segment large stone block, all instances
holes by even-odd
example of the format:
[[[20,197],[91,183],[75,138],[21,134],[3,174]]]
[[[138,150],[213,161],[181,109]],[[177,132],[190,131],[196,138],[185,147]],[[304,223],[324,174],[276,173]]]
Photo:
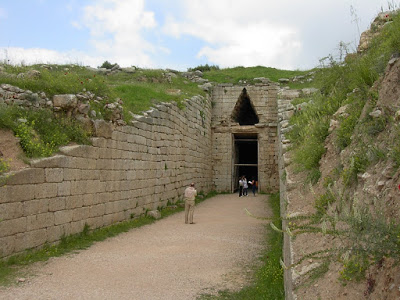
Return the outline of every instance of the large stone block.
[[[51,183],[58,182],[62,182],[64,179],[64,173],[63,175],[64,170],[61,168],[47,168],[43,171],[45,171],[45,174],[46,182]]]
[[[96,120],[95,119],[94,124],[95,135],[98,137],[108,138],[108,139],[112,137],[113,127],[111,123],[108,123],[103,120]]]
[[[54,213],[50,212],[46,213],[29,216],[27,218],[27,231],[31,231],[35,230],[49,227],[54,226]]]
[[[60,226],[52,226],[48,228],[47,229],[47,242],[52,243],[60,240],[61,238],[64,234],[64,228],[61,224]]]
[[[91,218],[95,217],[102,216],[105,214],[105,205],[103,204],[99,204],[97,205],[91,206],[89,212],[89,217]]]
[[[49,204],[48,208],[49,212],[53,212],[61,210],[64,210],[66,207],[66,197],[55,197],[57,198],[52,198],[48,199],[49,203]]]
[[[56,183],[46,183],[44,184],[36,185],[34,191],[35,199],[50,198],[54,197],[53,198],[57,196],[58,188],[58,184]]]
[[[25,232],[27,227],[27,222],[26,217],[16,219],[6,220],[0,222],[0,238],[16,234]]]
[[[0,258],[9,256],[15,253],[15,243],[16,237],[14,236],[10,236],[6,237],[0,238]]]
[[[54,107],[58,107],[62,109],[69,109],[74,108],[77,106],[78,100],[76,96],[77,95],[69,94],[66,94],[62,95],[54,95],[53,98],[53,103]]]
[[[56,156],[45,158],[43,158],[31,161],[31,166],[37,168],[61,168],[66,167],[68,163],[68,159],[66,156],[60,155],[56,155]]]
[[[79,195],[80,196],[71,196],[67,197],[65,201],[66,207],[67,210],[72,209],[79,208],[83,206],[84,205],[84,201],[83,197]]]
[[[100,217],[95,217],[89,218],[86,220],[86,224],[92,229],[94,229],[102,227],[105,225],[103,221],[103,216],[98,216]]]
[[[34,199],[36,186],[34,185],[12,185],[10,186],[6,186],[0,187],[0,203],[14,202],[27,201]]]
[[[63,169],[63,180],[68,181],[73,181],[80,180],[82,177],[82,171],[84,170],[78,169]]]
[[[70,210],[64,210],[62,211],[58,211],[54,213],[54,224],[56,225],[60,225],[64,224],[69,223],[72,221],[72,211]]]
[[[69,181],[64,181],[62,182],[57,184],[57,195],[58,197],[67,196],[71,195],[71,182]]]
[[[45,213],[49,211],[49,199],[37,199],[39,200],[35,200],[27,201],[23,202],[23,212],[24,216],[36,215],[37,214]]]
[[[26,232],[22,234],[18,234],[16,237],[15,244],[15,249],[17,252],[22,251],[26,249],[35,248],[41,246],[45,244],[47,240],[47,230],[45,229],[40,229],[38,230],[37,230]]]
[[[82,207],[80,208],[74,209],[72,213],[72,221],[76,221],[87,220],[85,219],[89,218],[89,207]]]
[[[85,221],[81,220],[78,221],[70,223],[70,230],[71,234],[75,234],[80,233],[83,231],[85,225]]]
[[[18,218],[23,217],[23,206],[22,202],[13,202],[15,203],[10,203],[0,204],[0,222],[6,220],[14,219]]]
[[[11,175],[7,178],[6,183],[9,185],[33,184],[45,183],[44,170],[40,168],[30,168],[28,169],[24,169],[20,171],[9,174]]]

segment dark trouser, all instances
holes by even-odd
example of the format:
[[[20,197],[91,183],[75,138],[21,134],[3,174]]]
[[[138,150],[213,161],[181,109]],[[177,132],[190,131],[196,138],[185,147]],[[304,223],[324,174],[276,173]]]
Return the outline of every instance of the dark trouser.
[[[239,197],[243,195],[243,186],[239,186]]]
[[[244,188],[243,191],[243,195],[246,196],[248,195],[248,188]]]
[[[256,188],[255,184],[253,187],[252,185],[252,191],[255,197]]]

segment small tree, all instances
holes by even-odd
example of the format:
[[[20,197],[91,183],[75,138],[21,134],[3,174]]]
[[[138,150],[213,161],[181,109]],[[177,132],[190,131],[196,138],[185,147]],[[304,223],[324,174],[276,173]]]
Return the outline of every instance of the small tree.
[[[117,64],[112,64],[106,60],[100,67],[101,68],[111,69]]]

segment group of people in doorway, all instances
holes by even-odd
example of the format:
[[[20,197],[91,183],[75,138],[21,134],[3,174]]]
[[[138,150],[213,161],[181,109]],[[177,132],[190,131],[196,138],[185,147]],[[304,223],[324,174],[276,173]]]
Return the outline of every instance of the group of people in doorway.
[[[185,190],[184,194],[185,206],[185,224],[195,224],[193,221],[193,216],[195,205],[195,198],[197,195],[197,191],[195,188],[195,184],[192,182]],[[245,178],[247,177],[243,176],[239,178],[239,197],[248,196],[249,185],[251,189],[254,196],[256,195],[256,190],[258,187],[258,181],[253,178],[249,181]]]
[[[258,186],[258,181],[257,181],[253,178],[249,181],[247,181],[246,176],[243,175],[243,176],[239,178],[239,197],[246,196],[248,196],[248,193],[249,185],[251,189],[254,196],[255,196],[256,190]]]

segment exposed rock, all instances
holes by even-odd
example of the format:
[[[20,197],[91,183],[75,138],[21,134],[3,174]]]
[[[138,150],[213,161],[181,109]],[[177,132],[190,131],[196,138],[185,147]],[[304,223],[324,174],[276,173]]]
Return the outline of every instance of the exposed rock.
[[[278,83],[285,84],[289,83],[289,79],[285,78],[280,78],[278,81],[280,82]]]
[[[345,117],[349,115],[346,112],[346,111],[348,107],[348,105],[345,105],[341,107],[334,113],[333,117],[334,116],[336,118],[341,117]]]
[[[34,70],[30,70],[25,73],[25,77],[29,79],[36,79],[40,78],[41,74],[40,71]]]
[[[311,95],[319,91],[318,89],[314,88],[305,88],[301,90],[304,95]]]
[[[329,128],[328,130],[330,134],[332,132],[339,127],[339,122],[336,120],[331,119],[330,122]]]
[[[77,95],[69,94],[66,94],[62,95],[54,95],[53,98],[53,103],[54,107],[57,107],[63,109],[67,109],[74,108],[77,106],[78,100],[76,96]]]
[[[200,88],[205,91],[207,92],[211,90],[213,86],[211,83],[207,82],[207,83],[202,84],[204,85],[199,85],[199,89]]]
[[[155,219],[156,219],[156,220],[161,218],[161,213],[157,210],[151,210],[153,211],[148,211],[147,214],[147,216],[151,217]]]
[[[111,123],[108,123],[103,120],[96,120],[93,122],[94,128],[94,132],[97,137],[111,138],[113,129]]]
[[[126,73],[134,73],[136,72],[136,68],[134,67],[129,67],[125,68],[122,68],[121,70]]]
[[[262,83],[269,83],[271,82],[269,78],[261,77],[257,77],[259,78],[254,78],[254,81],[260,81]]]
[[[180,89],[167,89],[166,92],[166,94],[171,95],[177,96],[182,94]]]
[[[370,116],[374,118],[378,118],[382,115],[382,111],[378,109],[368,114],[370,115]]]

